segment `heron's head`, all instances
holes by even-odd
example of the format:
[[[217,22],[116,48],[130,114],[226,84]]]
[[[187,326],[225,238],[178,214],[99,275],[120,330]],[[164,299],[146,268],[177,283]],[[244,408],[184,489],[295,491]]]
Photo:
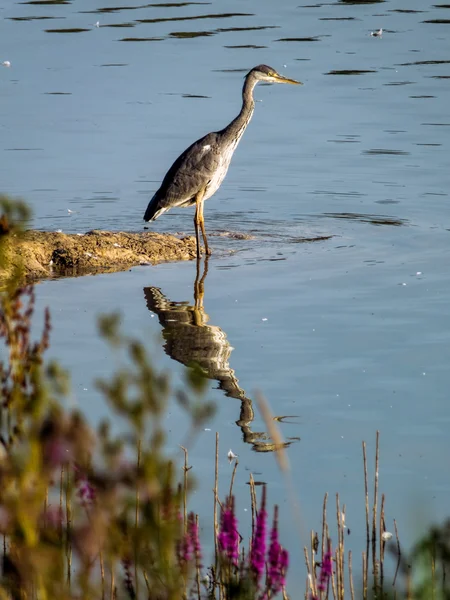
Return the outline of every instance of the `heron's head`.
[[[247,75],[247,77],[251,77],[257,81],[262,81],[272,83],[280,83],[295,84],[302,85],[302,82],[298,81],[285,77],[281,75],[274,69],[266,65],[258,65],[251,70]]]

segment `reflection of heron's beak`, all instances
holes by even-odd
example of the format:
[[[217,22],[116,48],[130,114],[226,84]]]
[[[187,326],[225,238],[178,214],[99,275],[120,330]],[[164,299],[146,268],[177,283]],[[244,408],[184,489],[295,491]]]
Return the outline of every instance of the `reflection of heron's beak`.
[[[278,74],[277,73],[276,78],[277,83],[283,83],[290,84],[303,85],[303,83],[299,81],[284,77],[284,76]]]

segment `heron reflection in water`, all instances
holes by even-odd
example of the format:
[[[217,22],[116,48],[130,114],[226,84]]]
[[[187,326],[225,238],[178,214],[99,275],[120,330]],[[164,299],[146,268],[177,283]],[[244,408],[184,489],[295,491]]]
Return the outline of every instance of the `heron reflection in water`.
[[[240,386],[234,371],[229,364],[229,359],[233,349],[229,342],[225,333],[220,327],[208,324],[209,318],[203,307],[205,281],[208,270],[208,257],[205,258],[204,266],[201,270],[201,261],[197,260],[194,288],[194,305],[187,302],[175,302],[168,299],[158,287],[144,287],[144,293],[148,309],[156,314],[163,329],[164,349],[167,355],[188,367],[197,364],[203,372],[205,377],[218,382],[218,388],[224,391],[226,396],[241,401],[240,416],[236,424],[241,428],[244,442],[252,444],[255,451],[264,452],[276,450],[276,446],[265,432],[252,432],[250,425],[254,418],[252,400],[246,396],[245,392]],[[295,438],[290,438],[285,445],[289,445]]]

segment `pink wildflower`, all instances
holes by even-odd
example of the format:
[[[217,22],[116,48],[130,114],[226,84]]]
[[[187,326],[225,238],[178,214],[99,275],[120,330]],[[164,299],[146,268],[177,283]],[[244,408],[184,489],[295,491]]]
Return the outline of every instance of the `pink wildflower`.
[[[234,497],[227,498],[226,508],[222,509],[220,529],[218,537],[219,549],[229,560],[233,565],[237,566],[239,553],[238,548],[239,536],[237,528],[237,522],[234,510]]]
[[[289,560],[287,551],[281,547],[278,538],[278,507],[275,505],[273,523],[270,538],[271,538],[268,555],[268,590],[274,594],[278,593],[285,584],[285,577]]]
[[[258,587],[264,571],[265,565],[266,537],[266,529],[267,513],[265,508],[266,504],[266,487],[264,486],[263,488],[261,504],[256,520],[256,525],[251,547],[250,560],[251,568],[255,576]]]

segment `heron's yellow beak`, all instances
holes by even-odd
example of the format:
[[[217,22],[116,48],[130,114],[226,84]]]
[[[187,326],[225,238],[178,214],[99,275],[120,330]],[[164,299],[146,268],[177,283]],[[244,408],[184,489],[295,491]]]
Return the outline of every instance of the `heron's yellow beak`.
[[[299,81],[288,78],[281,75],[277,73],[275,77],[278,83],[294,84],[299,85],[303,85],[303,83]]]

